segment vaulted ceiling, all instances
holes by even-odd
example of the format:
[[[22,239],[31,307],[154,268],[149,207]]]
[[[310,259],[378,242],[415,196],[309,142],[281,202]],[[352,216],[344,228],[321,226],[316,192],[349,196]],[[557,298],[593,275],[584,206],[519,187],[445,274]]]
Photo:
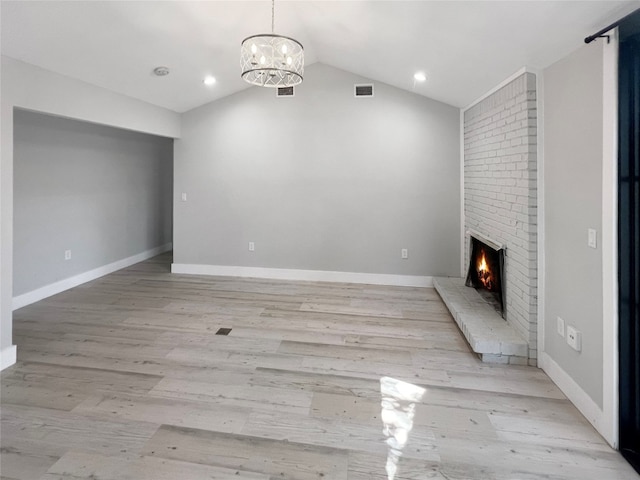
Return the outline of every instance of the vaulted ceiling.
[[[278,33],[296,38],[305,46],[306,65],[321,62],[462,108],[523,66],[544,68],[580,46],[584,38],[640,6],[640,1],[332,1],[293,1],[277,0],[276,5],[275,28]],[[182,112],[250,87],[239,78],[239,49],[241,40],[252,34],[270,32],[272,3],[268,0],[252,1],[183,1],[167,2],[145,1],[4,1],[0,2],[2,54],[71,77],[178,112]],[[152,75],[155,66],[168,66],[172,72],[166,78]],[[428,77],[427,82],[415,84],[413,73],[424,70]],[[216,84],[208,88],[202,81],[207,73],[216,77]]]

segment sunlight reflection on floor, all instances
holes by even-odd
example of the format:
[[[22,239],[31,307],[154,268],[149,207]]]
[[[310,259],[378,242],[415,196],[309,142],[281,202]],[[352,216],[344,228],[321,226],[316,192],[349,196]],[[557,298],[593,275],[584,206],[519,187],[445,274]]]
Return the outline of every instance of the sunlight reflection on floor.
[[[396,474],[398,461],[402,455],[402,450],[408,441],[409,433],[413,427],[413,420],[415,413],[415,403],[421,400],[426,391],[424,388],[389,377],[381,377],[380,382],[382,411],[381,416],[384,425],[383,432],[387,438],[386,442],[389,447],[386,465],[386,470],[389,480],[393,480]]]

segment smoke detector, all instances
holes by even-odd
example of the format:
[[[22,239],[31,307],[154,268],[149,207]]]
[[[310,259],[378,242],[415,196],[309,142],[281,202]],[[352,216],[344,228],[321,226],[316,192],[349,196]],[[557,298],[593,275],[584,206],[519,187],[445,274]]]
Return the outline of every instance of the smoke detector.
[[[157,76],[165,76],[169,74],[170,72],[169,68],[164,66],[157,66],[153,71],[153,73]]]

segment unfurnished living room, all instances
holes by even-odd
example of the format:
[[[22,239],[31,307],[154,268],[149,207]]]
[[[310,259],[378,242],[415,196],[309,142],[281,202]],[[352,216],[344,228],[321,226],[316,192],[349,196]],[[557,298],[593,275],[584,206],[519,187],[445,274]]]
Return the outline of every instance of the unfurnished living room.
[[[209,479],[282,480],[640,480],[640,1],[371,1],[260,0],[250,1],[1,1],[0,143],[0,479],[199,480]]]

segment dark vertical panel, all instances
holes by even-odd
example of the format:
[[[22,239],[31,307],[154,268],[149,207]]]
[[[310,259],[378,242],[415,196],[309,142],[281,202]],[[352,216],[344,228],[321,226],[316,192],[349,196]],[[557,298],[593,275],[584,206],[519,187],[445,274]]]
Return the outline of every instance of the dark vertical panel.
[[[620,451],[639,473],[640,471],[640,13],[620,26],[619,87],[619,292],[620,331],[619,335],[620,375]]]

